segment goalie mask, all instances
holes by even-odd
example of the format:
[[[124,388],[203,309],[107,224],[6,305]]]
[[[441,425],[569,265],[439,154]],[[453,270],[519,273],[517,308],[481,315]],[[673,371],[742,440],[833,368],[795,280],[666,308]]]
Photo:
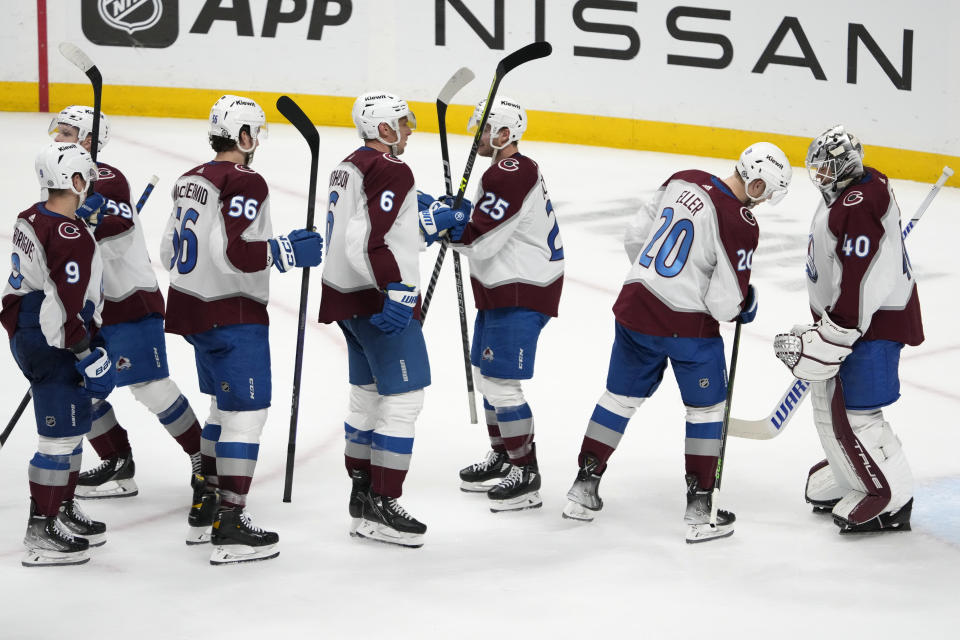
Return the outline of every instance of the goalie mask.
[[[356,98],[352,111],[352,117],[358,132],[359,137],[364,140],[376,140],[390,147],[392,154],[397,155],[400,132],[400,120],[405,117],[411,130],[416,130],[416,119],[406,101],[393,94],[385,92],[368,92]],[[383,139],[378,131],[381,123],[387,124],[397,135],[397,140],[391,143]]]
[[[766,142],[759,142],[751,145],[743,151],[736,165],[736,171],[743,180],[751,206],[769,199],[770,204],[777,204],[785,197],[792,178],[792,168],[784,152],[776,145]],[[749,185],[757,179],[763,180],[766,187],[760,196],[754,197],[749,194]]]
[[[65,108],[53,117],[48,128],[48,135],[54,135],[61,133],[68,133],[61,129],[61,125],[68,125],[78,129],[77,135],[78,143],[82,143],[93,131],[93,123],[94,109],[88,106],[74,105]],[[109,122],[101,110],[97,146],[98,150],[102,150],[109,140],[110,132]]]
[[[836,125],[813,140],[809,146],[805,162],[810,178],[820,190],[827,204],[831,205],[851,182],[863,175],[863,149],[859,139],[846,131],[842,125]]]
[[[525,110],[515,100],[505,97],[499,97],[494,100],[486,122],[490,125],[490,144],[495,149],[500,149],[512,143],[518,142],[527,128],[527,116]],[[477,104],[467,126],[467,131],[471,133],[479,126],[486,103],[485,99]],[[499,132],[505,128],[509,130],[509,138],[503,145],[497,146],[494,141]]]
[[[212,106],[209,117],[209,135],[226,138],[237,142],[237,149],[246,154],[253,153],[259,138],[267,138],[267,129],[264,112],[256,102],[248,98],[232,95],[224,95]],[[240,146],[240,133],[244,126],[249,127],[249,131],[253,144],[248,149]]]
[[[40,186],[45,189],[68,189],[75,194],[83,198],[89,190],[91,183],[97,179],[98,172],[89,153],[75,143],[63,143],[51,142],[48,146],[44,147],[37,156],[35,162],[35,168]],[[83,191],[77,191],[74,187],[72,178],[74,174],[79,174],[86,181]]]

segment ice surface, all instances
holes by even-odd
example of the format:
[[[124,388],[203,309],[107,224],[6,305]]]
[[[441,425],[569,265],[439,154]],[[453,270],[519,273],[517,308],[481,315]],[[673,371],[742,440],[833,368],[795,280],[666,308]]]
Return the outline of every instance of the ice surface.
[[[903,399],[884,413],[902,439],[918,483],[913,533],[842,539],[827,517],[814,515],[802,500],[806,469],[822,457],[807,405],[773,441],[729,440],[721,504],[739,516],[734,537],[693,547],[684,543],[683,410],[672,375],[634,417],[600,487],[606,507],[592,525],[560,519],[586,423],[603,388],[614,325],[610,309],[628,266],[619,238],[637,204],[675,170],[698,167],[726,177],[733,161],[525,141],[521,148],[541,165],[560,222],[568,267],[559,318],[548,323],[539,345],[536,376],[524,389],[536,417],[545,506],[538,511],[493,515],[484,496],[460,493],[457,469],[480,459],[487,447],[485,427],[468,423],[452,267],[446,264],[425,329],[434,383],[428,390],[402,505],[430,527],[422,550],[399,549],[348,537],[348,487],[341,446],[347,395],[345,346],[337,327],[318,325],[319,272],[311,280],[293,504],[281,503],[300,277],[274,273],[270,313],[274,396],[249,505],[257,523],[281,533],[280,557],[266,563],[220,568],[208,566],[209,548],[183,545],[190,494],[187,459],[154,418],[122,388],[110,398],[133,444],[140,495],[132,499],[84,503],[87,513],[108,523],[108,542],[82,567],[29,570],[19,566],[28,503],[26,468],[37,442],[29,409],[0,455],[0,637],[194,638],[208,636],[440,638],[520,637],[790,638],[867,632],[872,637],[955,638],[960,564],[960,433],[955,415],[960,407],[955,258],[960,190],[945,188],[907,242],[920,285],[927,341],[902,356]],[[778,208],[760,207],[761,242],[753,263],[761,314],[744,329],[732,414],[748,419],[766,415],[791,378],[772,354],[772,335],[808,318],[803,273],[807,228],[819,195],[798,167],[790,193]],[[162,179],[141,215],[154,258],[170,204],[169,189],[179,174],[211,157],[202,120],[114,117],[111,141],[99,157],[127,174],[136,200],[153,172]],[[291,126],[273,125],[253,164],[270,183],[274,231],[285,232],[305,223],[308,148]],[[0,114],[6,160],[0,181],[7,221],[0,225],[0,242],[9,242],[14,216],[39,197],[32,165],[50,118],[44,114]],[[406,155],[422,189],[437,195],[443,186],[437,136],[415,132]],[[324,220],[325,178],[330,169],[360,143],[351,129],[322,129],[317,226]],[[172,375],[203,420],[208,402],[198,391],[192,353],[181,337],[168,340]],[[27,385],[4,347],[0,427],[16,407]],[[894,180],[898,200],[908,219],[930,187],[924,184]],[[470,139],[454,135],[451,144],[455,179],[469,149]],[[432,250],[421,259],[421,279],[427,282],[436,256]],[[479,160],[468,196],[484,167]],[[84,468],[95,464],[90,446]],[[164,292],[167,272],[157,268]]]

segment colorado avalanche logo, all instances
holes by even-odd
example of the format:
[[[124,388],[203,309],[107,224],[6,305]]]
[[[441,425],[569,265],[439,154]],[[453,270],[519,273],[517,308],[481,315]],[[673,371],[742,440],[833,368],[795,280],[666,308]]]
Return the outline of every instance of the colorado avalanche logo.
[[[132,363],[129,358],[124,356],[120,356],[117,360],[116,368],[119,371],[127,370],[132,368]]]
[[[812,234],[809,237],[806,265],[805,269],[807,276],[812,282],[816,283],[818,279],[818,274],[815,263],[814,256],[814,242]]]
[[[854,206],[863,202],[864,198],[863,194],[859,191],[852,191],[844,197],[843,204],[845,206]]]
[[[101,18],[104,22],[115,28],[125,31],[130,34],[150,28],[157,24],[162,16],[163,9],[161,0],[98,0],[98,11]]]
[[[498,163],[498,167],[506,171],[513,172],[518,171],[519,167],[519,162],[515,159],[511,158],[507,158],[502,160]]]
[[[741,207],[740,212],[742,219],[752,226],[756,226],[757,224],[755,217],[750,209],[745,207]]]
[[[398,158],[394,155],[390,153],[384,153],[383,156],[384,158],[393,163],[400,164],[404,164],[403,161]]]
[[[61,237],[65,239],[70,240],[80,237],[80,231],[78,227],[72,223],[68,222],[62,222],[58,228],[58,232]]]
[[[102,180],[111,179],[115,177],[115,175],[111,169],[107,167],[98,167],[98,180]]]
[[[245,165],[239,164],[235,164],[235,170],[245,173],[254,174],[258,173],[255,170]]]
[[[481,358],[485,361],[494,361],[494,353],[492,349],[488,345],[482,352]]]

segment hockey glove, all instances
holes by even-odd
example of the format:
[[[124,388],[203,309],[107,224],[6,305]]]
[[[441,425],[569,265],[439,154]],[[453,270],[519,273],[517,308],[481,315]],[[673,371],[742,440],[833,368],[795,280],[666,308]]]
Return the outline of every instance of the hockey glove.
[[[456,210],[452,208],[453,199],[450,195],[443,198],[450,204],[439,201],[435,201],[426,209],[420,211],[420,227],[426,242],[428,246],[437,240],[444,231],[448,231],[448,237],[454,242],[459,241],[468,222],[472,205],[468,200],[464,199]]]
[[[100,214],[102,209],[106,203],[106,198],[102,195],[98,193],[93,193],[84,200],[76,210],[76,215],[85,221],[91,226],[96,227],[99,222]]]
[[[837,375],[841,364],[852,351],[852,347],[861,334],[859,330],[840,327],[832,322],[826,314],[816,325],[797,325],[788,333],[776,334],[774,345],[776,355],[792,372],[795,377],[808,381],[825,381]]]
[[[412,318],[414,309],[419,297],[418,288],[400,283],[389,283],[386,287],[386,297],[382,312],[371,316],[370,322],[384,333],[388,335],[392,335],[402,332],[408,325]]]
[[[83,378],[83,382],[87,393],[94,398],[105,399],[115,387],[115,372],[106,350],[102,347],[98,347],[75,364],[75,368]]]
[[[747,296],[742,305],[741,311],[735,319],[742,324],[747,324],[751,322],[755,319],[758,309],[758,295],[752,283],[748,288]]]
[[[268,240],[270,248],[270,259],[280,272],[285,272],[294,267],[314,267],[320,264],[322,260],[323,238],[318,232],[301,229],[292,230],[287,236],[279,236]]]

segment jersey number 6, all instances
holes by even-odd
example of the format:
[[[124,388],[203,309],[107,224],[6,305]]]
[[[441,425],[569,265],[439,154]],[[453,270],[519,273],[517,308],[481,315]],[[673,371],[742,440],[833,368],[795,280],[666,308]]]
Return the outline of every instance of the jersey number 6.
[[[172,239],[174,254],[169,266],[170,270],[176,265],[178,272],[182,274],[190,273],[196,266],[198,254],[198,239],[193,229],[188,227],[188,223],[196,223],[199,217],[198,212],[191,208],[182,215],[182,207],[177,207],[176,219],[181,222],[179,231],[175,228]]]

